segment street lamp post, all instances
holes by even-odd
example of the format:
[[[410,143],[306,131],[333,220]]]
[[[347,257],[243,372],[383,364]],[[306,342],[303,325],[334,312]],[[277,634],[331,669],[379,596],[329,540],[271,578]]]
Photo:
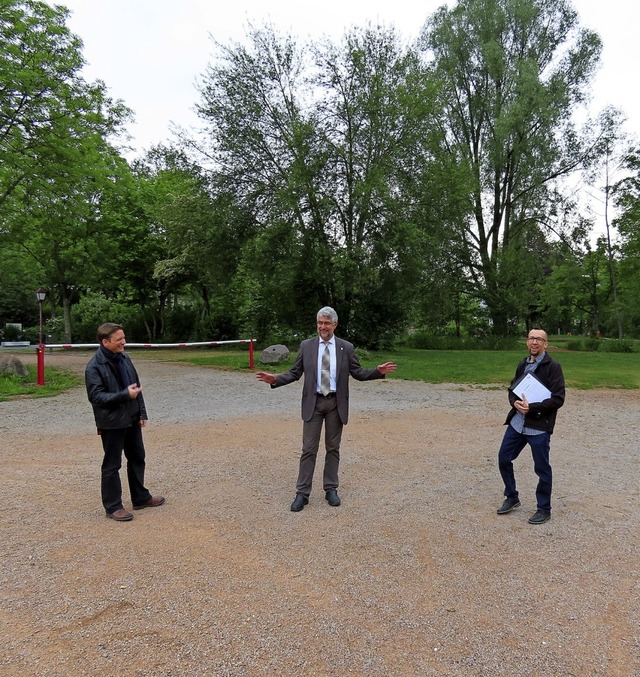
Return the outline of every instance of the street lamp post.
[[[44,367],[44,354],[43,331],[43,320],[42,305],[46,295],[46,289],[40,287],[36,292],[36,298],[39,305],[39,342],[37,350],[37,386],[45,386]]]

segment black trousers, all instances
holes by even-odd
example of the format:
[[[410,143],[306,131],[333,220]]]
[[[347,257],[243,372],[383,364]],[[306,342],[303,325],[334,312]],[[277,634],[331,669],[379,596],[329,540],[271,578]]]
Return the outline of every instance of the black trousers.
[[[140,423],[136,422],[131,426],[123,429],[101,430],[101,437],[104,453],[104,457],[101,469],[101,485],[102,501],[106,512],[110,514],[123,507],[122,500],[122,487],[119,472],[121,468],[123,450],[127,461],[127,476],[131,499],[134,506],[142,504],[150,499],[151,495],[144,485],[145,459],[145,451]]]

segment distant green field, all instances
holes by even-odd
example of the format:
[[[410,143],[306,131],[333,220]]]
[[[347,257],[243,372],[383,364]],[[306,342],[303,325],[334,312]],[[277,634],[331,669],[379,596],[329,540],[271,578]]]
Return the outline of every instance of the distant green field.
[[[391,352],[370,354],[371,359],[366,361],[368,366],[390,359],[399,363],[396,377],[435,383],[508,384],[513,377],[517,361],[526,355],[525,349],[520,353],[511,351],[419,351],[408,349],[402,349]],[[605,388],[640,389],[640,353],[615,353],[554,351],[549,354],[562,365],[567,386],[580,389]]]
[[[430,351],[405,348],[370,353],[361,360],[363,366],[371,367],[389,360],[397,362],[399,371],[388,377],[437,383],[494,384],[498,386],[508,384],[512,379],[517,361],[527,354],[523,344],[523,351]],[[610,388],[633,389],[640,388],[640,353],[570,352],[559,350],[550,353],[562,364],[568,387],[584,389],[597,388]],[[200,350],[181,350],[144,351],[136,352],[136,358],[159,359],[227,369],[242,370],[248,369],[248,351],[232,351],[212,349]],[[291,365],[295,357],[296,345],[289,360],[279,365],[262,365],[258,363],[260,350],[255,351],[256,370],[279,372],[286,371]]]

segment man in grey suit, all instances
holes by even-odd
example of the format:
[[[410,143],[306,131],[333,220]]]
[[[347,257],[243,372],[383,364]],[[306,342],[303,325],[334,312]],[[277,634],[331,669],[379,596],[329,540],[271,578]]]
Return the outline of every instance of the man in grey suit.
[[[257,379],[270,385],[274,388],[289,384],[304,376],[301,409],[303,422],[303,440],[295,498],[291,506],[291,511],[298,512],[308,503],[323,424],[325,428],[325,458],[323,484],[326,499],[331,506],[340,506],[340,499],[337,492],[341,437],[343,428],[348,423],[349,403],[349,375],[360,381],[379,379],[396,370],[396,363],[387,362],[372,369],[365,369],[360,364],[352,344],[333,335],[339,321],[335,310],[327,306],[317,312],[317,326],[318,336],[302,342],[295,362],[290,371],[277,375],[261,371],[256,374]]]

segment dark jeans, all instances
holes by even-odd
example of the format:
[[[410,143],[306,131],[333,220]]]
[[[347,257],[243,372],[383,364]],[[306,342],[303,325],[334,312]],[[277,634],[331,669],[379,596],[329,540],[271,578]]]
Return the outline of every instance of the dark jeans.
[[[109,430],[101,430],[101,436],[104,452],[104,457],[101,470],[101,485],[102,501],[106,512],[110,514],[123,507],[122,500],[122,489],[119,471],[121,467],[123,450],[127,461],[127,476],[130,494],[133,505],[139,505],[151,499],[151,494],[144,486],[145,458],[145,451],[140,424],[137,422],[128,428]]]
[[[527,443],[530,445],[534,464],[534,470],[539,480],[536,491],[537,505],[538,510],[551,511],[552,473],[552,469],[549,461],[550,443],[550,433],[546,432],[535,435],[526,435],[517,432],[511,425],[507,426],[498,455],[498,465],[505,487],[504,494],[507,499],[518,500],[513,463]]]
[[[317,397],[315,410],[312,419],[303,423],[303,442],[296,491],[308,497],[311,492],[313,477],[323,424],[325,428],[325,458],[323,478],[323,487],[325,491],[338,488],[338,472],[340,456],[340,447],[343,425],[338,413],[336,397],[329,398]]]

